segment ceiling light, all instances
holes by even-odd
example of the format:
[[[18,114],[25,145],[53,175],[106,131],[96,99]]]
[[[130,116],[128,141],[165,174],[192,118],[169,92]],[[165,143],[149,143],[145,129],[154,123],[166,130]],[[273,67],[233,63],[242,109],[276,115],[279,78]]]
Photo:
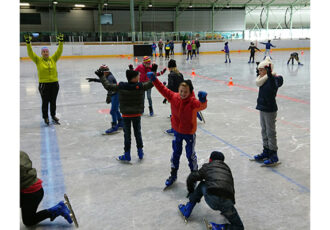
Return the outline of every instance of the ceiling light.
[[[192,8],[194,6],[190,5],[189,4],[189,8]]]
[[[148,6],[148,7],[152,7],[152,6],[151,2]]]
[[[30,6],[30,4],[28,3],[20,3],[20,6]]]
[[[78,7],[85,7],[85,5],[81,4],[76,4],[73,6]]]
[[[230,7],[229,3],[227,3],[226,8],[229,8]]]
[[[53,4],[56,5],[59,3],[55,1],[54,0]]]
[[[104,2],[104,6],[107,6],[109,4],[105,3]]]

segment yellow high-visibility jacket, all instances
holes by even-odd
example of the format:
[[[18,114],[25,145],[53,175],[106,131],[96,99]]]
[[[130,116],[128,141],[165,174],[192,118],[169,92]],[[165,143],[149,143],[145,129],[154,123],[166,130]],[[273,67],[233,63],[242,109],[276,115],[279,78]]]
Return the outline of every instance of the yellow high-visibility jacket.
[[[44,58],[37,55],[33,52],[31,42],[30,44],[26,44],[27,46],[28,55],[36,65],[37,67],[38,73],[39,83],[46,83],[57,82],[58,80],[58,76],[56,63],[60,57],[62,53],[63,49],[63,42],[59,42],[59,45],[57,51],[52,56],[47,59],[44,59]]]

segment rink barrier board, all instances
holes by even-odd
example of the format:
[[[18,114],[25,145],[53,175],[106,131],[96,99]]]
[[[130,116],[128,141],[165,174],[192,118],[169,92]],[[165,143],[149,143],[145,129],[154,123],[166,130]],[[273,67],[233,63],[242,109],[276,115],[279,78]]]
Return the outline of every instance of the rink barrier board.
[[[112,55],[79,55],[65,56],[61,56],[61,59],[72,59],[91,58],[121,58],[133,57],[133,54],[125,54],[121,55],[116,54]],[[283,51],[296,50],[294,51],[301,50],[310,50],[310,47],[302,47],[298,48],[288,48],[272,49],[272,51]],[[203,52],[201,51],[198,53],[203,54],[224,54],[224,51],[207,51]],[[246,52],[246,53],[251,52],[248,50],[232,50],[231,53],[235,53]],[[32,60],[28,57],[20,57],[20,60]],[[182,55],[182,52],[177,52],[179,53],[175,53],[175,55]],[[261,49],[260,49],[262,53],[263,51],[264,53],[265,49]]]

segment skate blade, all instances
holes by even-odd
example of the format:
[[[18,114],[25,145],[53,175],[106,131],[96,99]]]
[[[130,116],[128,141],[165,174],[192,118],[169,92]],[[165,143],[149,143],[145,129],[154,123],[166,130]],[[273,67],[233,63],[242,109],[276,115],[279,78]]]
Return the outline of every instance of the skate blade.
[[[205,218],[203,218],[203,220],[205,224],[207,230],[212,230],[212,225],[210,224],[209,223],[207,219]]]
[[[116,156],[116,160],[124,164],[128,164],[131,165],[133,164],[129,161],[123,160],[121,160],[117,157]]]
[[[261,167],[274,167],[282,163],[279,161],[278,162],[271,164],[262,164]]]
[[[80,227],[79,226],[78,222],[73,210],[68,197],[65,193],[64,195],[65,203],[70,211],[70,216],[74,223],[76,228]]]
[[[167,133],[165,130],[164,133],[170,135],[170,136],[174,136],[174,133]]]
[[[249,158],[250,161],[254,161],[259,163],[263,163],[264,160],[266,160],[266,158],[263,160],[257,160],[253,158]]]
[[[203,115],[201,111],[197,112],[199,113],[202,119],[202,121],[205,125],[205,120]]]
[[[118,131],[114,131],[116,132],[108,133],[102,133],[102,135],[107,135],[105,136],[116,134],[120,132]]]

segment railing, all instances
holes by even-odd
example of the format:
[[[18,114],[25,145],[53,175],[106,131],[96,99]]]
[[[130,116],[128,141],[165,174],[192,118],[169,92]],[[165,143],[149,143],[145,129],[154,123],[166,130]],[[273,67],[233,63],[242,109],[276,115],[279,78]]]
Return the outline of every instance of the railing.
[[[197,38],[202,41],[223,40],[234,40],[238,39],[253,40],[280,39],[310,39],[310,29],[268,29],[270,30],[262,29],[251,29],[253,30],[237,31],[197,32],[135,32],[135,42],[147,42],[158,41],[160,38],[164,41],[169,40],[177,41],[190,40]],[[118,32],[103,32],[101,38],[99,33],[93,32],[64,32],[64,41],[72,43],[95,42],[109,42],[126,43],[132,41],[132,33]],[[20,32],[20,42],[24,42],[24,34],[28,33],[33,36],[33,42],[56,42],[56,35],[52,32]]]

